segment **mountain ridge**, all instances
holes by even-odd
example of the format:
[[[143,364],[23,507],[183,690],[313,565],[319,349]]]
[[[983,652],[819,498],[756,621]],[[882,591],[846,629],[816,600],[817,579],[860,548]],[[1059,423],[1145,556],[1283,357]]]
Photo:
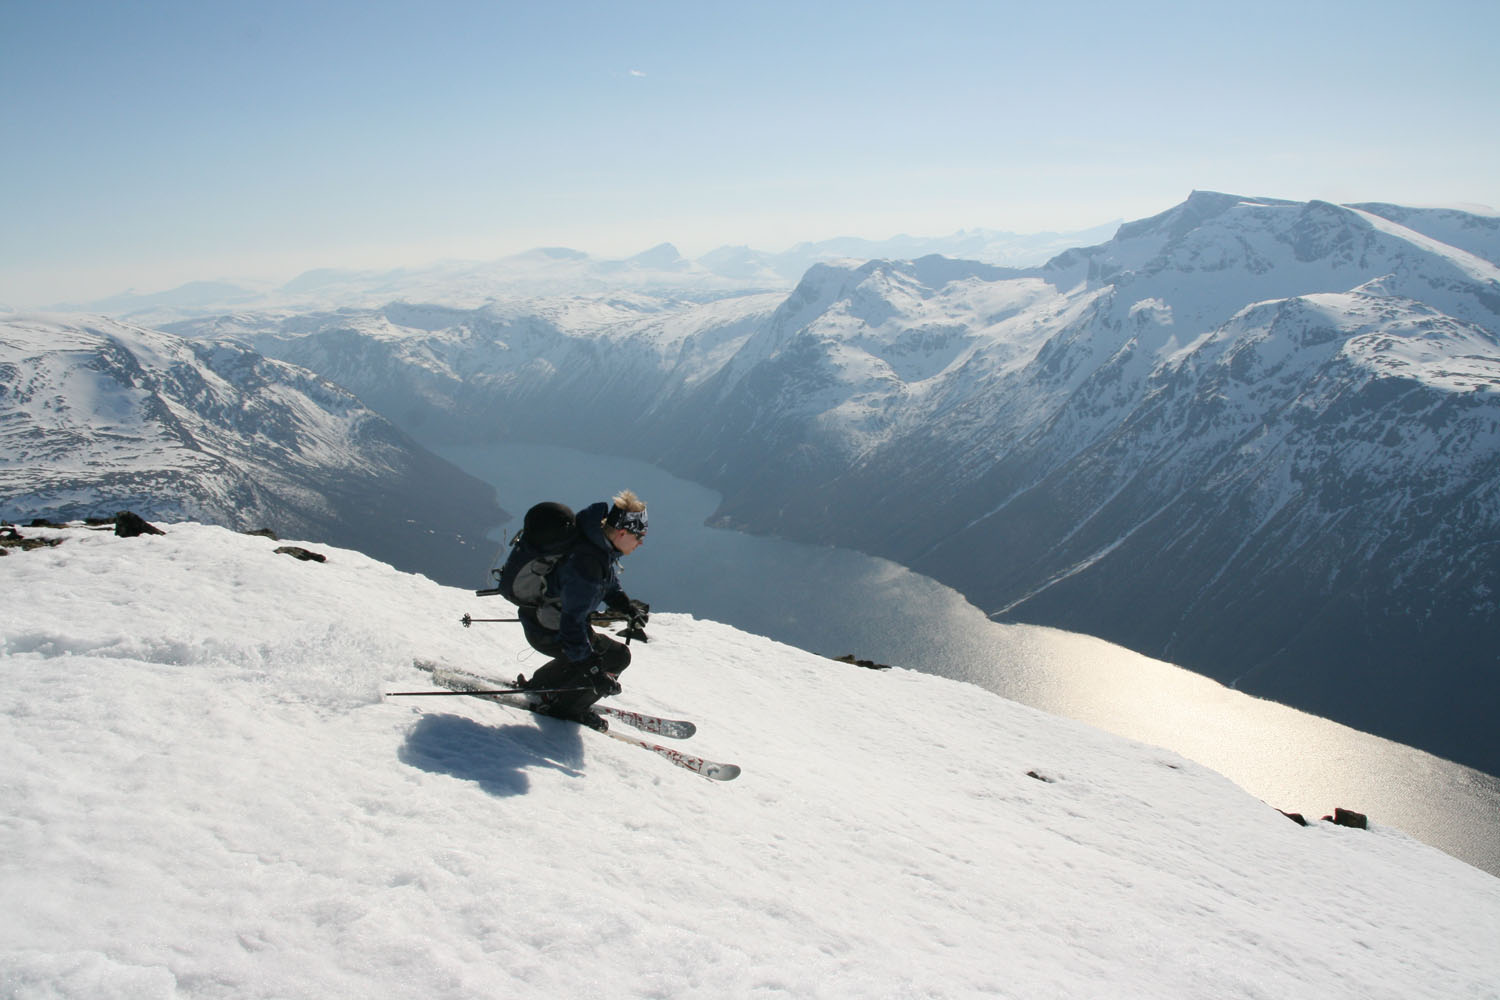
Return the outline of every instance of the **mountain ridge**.
[[[306,271],[280,284],[237,280],[193,281],[171,289],[148,293],[130,291],[100,299],[54,304],[37,311],[99,313],[152,326],[239,310],[294,312],[329,311],[346,307],[373,308],[398,300],[480,308],[490,301],[618,290],[703,300],[792,287],[806,270],[821,261],[861,257],[917,257],[935,254],[976,259],[1009,266],[1041,262],[1065,247],[1109,234],[1117,222],[1073,232],[1014,233],[982,229],[966,230],[944,237],[899,236],[884,240],[844,238],[802,243],[780,253],[726,245],[689,261],[671,243],[663,243],[626,258],[601,257],[567,247],[539,247],[490,261],[451,260],[425,266],[365,269],[326,267]]]
[[[442,577],[481,558],[478,545],[491,524],[504,517],[485,486],[432,455],[343,389],[309,371],[260,355],[230,341],[193,341],[115,321],[18,316],[0,319],[0,512],[10,520],[66,520],[130,509],[144,517],[200,520],[237,528],[322,537],[361,547]],[[420,496],[441,530],[417,531],[390,506]]]

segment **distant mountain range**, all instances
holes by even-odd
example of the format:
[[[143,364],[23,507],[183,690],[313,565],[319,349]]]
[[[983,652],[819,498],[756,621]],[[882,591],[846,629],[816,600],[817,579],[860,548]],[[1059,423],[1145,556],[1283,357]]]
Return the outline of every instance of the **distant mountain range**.
[[[903,258],[939,254],[1007,265],[1036,265],[1067,249],[1107,238],[1119,225],[1115,222],[1089,229],[1064,233],[1018,234],[978,228],[936,238],[898,236],[882,241],[848,238],[804,243],[776,254],[741,246],[720,248],[693,261],[685,258],[668,242],[626,259],[603,259],[569,248],[541,248],[493,261],[451,261],[426,267],[378,270],[324,269],[309,271],[278,287],[260,287],[232,281],[197,281],[156,293],[129,292],[99,300],[56,304],[50,310],[99,313],[150,325],[238,310],[332,310],[351,307],[372,308],[396,301],[476,308],[497,299],[526,298],[594,292],[627,291],[677,298],[710,299],[756,291],[790,289],[813,264],[836,259]]]
[[[939,256],[813,264],[793,289],[700,298],[623,290],[494,302],[477,309],[405,304],[289,316],[242,312],[170,326],[185,337],[236,337],[351,388],[367,403],[427,442],[535,440],[627,452],[723,492],[723,524],[879,553],[953,585],[1000,620],[1040,623],[1098,635],[1268,697],[1498,773],[1492,706],[1500,702],[1496,598],[1500,585],[1500,218],[1470,212],[1277,200],[1197,191],[1183,204],[1032,268],[1012,268]]]
[[[196,342],[100,318],[87,321],[0,316],[0,518],[70,520],[131,510],[148,519],[195,520],[246,530],[270,529],[280,535],[350,546],[440,578],[473,571],[493,550],[484,533],[506,515],[495,506],[491,489],[438,459],[343,389],[311,373],[230,343]]]

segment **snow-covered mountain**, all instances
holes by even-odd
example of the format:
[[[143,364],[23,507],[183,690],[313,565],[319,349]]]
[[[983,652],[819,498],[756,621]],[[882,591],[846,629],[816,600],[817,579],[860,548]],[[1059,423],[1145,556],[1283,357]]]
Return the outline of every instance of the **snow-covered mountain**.
[[[1062,257],[1035,275],[1058,293],[995,326],[1000,346],[954,350],[941,377],[919,382],[902,376],[889,359],[899,341],[872,339],[871,329],[909,337],[911,311],[891,322],[857,321],[857,338],[839,334],[859,296],[890,280],[878,265],[797,331],[796,348],[817,355],[797,376],[821,369],[836,402],[766,453],[787,452],[799,432],[817,436],[816,460],[845,464],[813,491],[794,487],[817,464],[803,463],[779,486],[776,466],[730,493],[729,514],[769,529],[765,511],[829,541],[865,546],[952,584],[1004,620],[1031,621],[1099,635],[1274,699],[1495,772],[1500,766],[1491,713],[1500,698],[1496,600],[1500,574],[1500,219],[1477,220],[1473,254],[1361,210],[1200,195],[1161,217],[1123,228],[1110,244]],[[874,358],[883,378],[845,379],[852,357]]]
[[[716,785],[606,736],[466,697],[383,697],[383,692],[431,689],[416,657],[501,676],[535,666],[517,632],[456,627],[472,596],[310,539],[327,563],[296,562],[263,540],[198,524],[164,524],[165,535],[129,540],[80,528],[26,533],[57,544],[0,558],[8,588],[0,630],[0,750],[6,799],[0,830],[0,992],[18,998],[557,998],[1151,997],[1161,1000],[1319,996],[1360,1000],[1491,998],[1500,979],[1500,882],[1379,822],[1364,831],[1316,821],[1303,828],[1214,773],[1170,753],[1046,715],[961,683],[903,670],[864,671],[686,615],[654,615],[617,703],[697,721],[700,731],[681,748],[742,765],[738,780]]]
[[[725,247],[698,259],[697,263],[722,276],[776,275],[788,287],[800,280],[809,269],[822,263],[884,259],[907,260],[930,256],[942,256],[1010,267],[1036,266],[1071,248],[1107,240],[1121,224],[1117,221],[1084,230],[1022,234],[975,228],[936,238],[899,235],[881,241],[849,237],[800,243],[786,251],[772,254],[743,247]]]
[[[148,518],[190,518],[239,528],[323,538],[362,549],[441,577],[482,566],[489,553],[483,534],[501,517],[490,489],[429,453],[347,391],[307,371],[228,342],[196,342],[100,318],[10,317],[0,320],[0,518],[27,521],[38,517],[64,520],[129,510]],[[433,520],[419,529],[410,520],[414,507]]]
[[[1102,636],[1321,715],[1499,773],[1490,707],[1500,699],[1496,594],[1500,585],[1500,217],[1455,211],[1306,203],[1199,192],[1164,214],[1122,226],[1111,241],[1062,253],[1040,268],[1016,269],[939,257],[816,264],[792,291],[698,301],[618,292],[495,304],[476,310],[400,306],[289,317],[246,312],[171,328],[190,335],[235,335],[340,382],[426,441],[529,439],[625,451],[724,492],[724,523],[885,555],[956,587],[1001,619],[1047,624]]]
[[[814,264],[841,259],[906,258],[937,254],[1013,266],[1037,265],[1066,249],[1108,238],[1117,222],[1078,231],[1020,234],[984,229],[964,230],[945,237],[896,236],[886,240],[847,238],[802,243],[783,252],[767,252],[744,246],[725,246],[690,261],[668,242],[625,259],[603,258],[565,247],[543,247],[492,261],[446,261],[428,266],[372,270],[325,268],[309,271],[278,287],[235,281],[197,281],[156,293],[127,292],[100,300],[51,306],[53,310],[99,313],[152,326],[236,310],[279,311],[284,314],[352,308],[375,309],[392,302],[429,303],[472,309],[500,300],[624,292],[699,301],[771,290],[788,291]]]

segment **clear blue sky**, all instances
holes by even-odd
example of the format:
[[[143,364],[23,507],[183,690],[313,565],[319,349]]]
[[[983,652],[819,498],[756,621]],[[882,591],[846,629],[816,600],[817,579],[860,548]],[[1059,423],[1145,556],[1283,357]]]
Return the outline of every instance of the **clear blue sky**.
[[[474,0],[0,0],[0,304],[24,307],[219,278],[286,281],[308,267],[420,264],[443,258],[491,258],[545,244],[623,256],[669,240],[690,256],[730,243],[774,251],[832,236],[939,235],[974,226],[1023,232],[1073,229],[1156,214],[1198,189],[1299,199],[1500,205],[1500,6],[1492,0],[1317,2],[864,2],[478,2]]]

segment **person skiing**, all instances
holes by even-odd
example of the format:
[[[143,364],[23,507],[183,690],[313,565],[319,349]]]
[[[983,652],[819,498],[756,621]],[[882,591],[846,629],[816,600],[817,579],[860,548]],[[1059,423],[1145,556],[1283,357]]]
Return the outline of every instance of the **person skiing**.
[[[591,708],[602,697],[620,693],[619,676],[632,660],[628,644],[594,631],[589,617],[602,604],[629,617],[629,634],[644,638],[640,630],[649,617],[649,605],[632,600],[619,585],[619,559],[637,550],[647,534],[647,506],[631,490],[624,490],[607,502],[598,502],[577,513],[578,540],[550,573],[547,590],[557,598],[547,603],[557,610],[545,618],[559,623],[553,629],[539,619],[539,607],[521,607],[518,612],[528,644],[551,659],[533,673],[529,681],[522,675],[517,678],[517,687],[554,692],[540,695],[536,710],[606,731],[609,723]]]

